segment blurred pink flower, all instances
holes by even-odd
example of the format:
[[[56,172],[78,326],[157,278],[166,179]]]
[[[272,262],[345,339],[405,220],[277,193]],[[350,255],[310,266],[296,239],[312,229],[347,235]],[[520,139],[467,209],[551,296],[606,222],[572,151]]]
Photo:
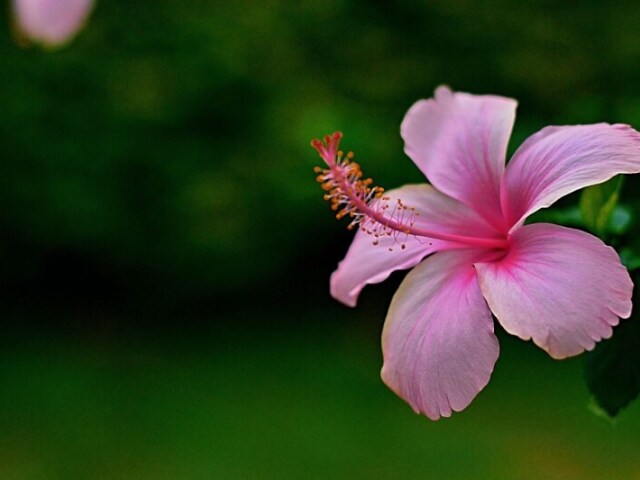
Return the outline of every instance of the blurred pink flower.
[[[13,0],[13,5],[15,22],[18,33],[27,40],[49,47],[61,46],[71,40],[83,26],[93,7],[93,0]]]
[[[340,132],[313,143],[328,167],[315,170],[338,217],[347,216],[358,230],[351,247],[331,278],[331,295],[352,307],[365,284],[381,282],[394,270],[415,267],[404,280],[393,298],[385,323],[382,339],[384,362],[382,377],[387,385],[416,410],[434,420],[465,408],[488,382],[499,353],[492,312],[507,332],[534,343],[559,360],[593,348],[596,342],[611,335],[613,326],[631,314],[632,281],[614,249],[583,231],[545,223],[523,225],[527,216],[578,189],[605,181],[618,173],[640,173],[640,134],[627,125],[596,124],[545,128],[524,141],[505,168],[506,149],[515,117],[516,101],[507,98],[456,93],[440,86],[432,99],[418,101],[408,112],[400,128],[407,154],[432,184],[409,185],[384,193],[368,179],[364,180],[359,166],[339,151]]]

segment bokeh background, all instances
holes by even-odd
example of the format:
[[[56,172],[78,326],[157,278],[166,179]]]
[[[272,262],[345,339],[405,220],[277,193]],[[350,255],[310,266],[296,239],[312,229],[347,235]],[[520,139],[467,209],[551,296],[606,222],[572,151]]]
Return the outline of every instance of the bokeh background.
[[[372,2],[353,0],[293,1],[116,0],[99,1],[86,27],[71,45],[56,51],[20,47],[13,39],[9,1],[0,18],[0,307],[0,479],[281,479],[285,478],[584,479],[619,478],[640,479],[640,404],[631,405],[613,422],[594,414],[583,378],[583,358],[555,362],[533,346],[499,332],[502,353],[489,386],[466,411],[435,423],[416,415],[381,383],[379,337],[388,304],[403,274],[365,290],[357,310],[340,306],[328,296],[328,278],[350,243],[351,233],[333,219],[311,172],[318,159],[309,139],[340,129],[370,176],[387,188],[423,180],[403,152],[398,128],[407,107],[443,82],[458,90],[512,96],[521,102],[510,150],[543,125],[614,121],[640,125],[640,10],[635,2],[468,1]],[[633,209],[639,209],[637,180],[628,179],[621,198]]]

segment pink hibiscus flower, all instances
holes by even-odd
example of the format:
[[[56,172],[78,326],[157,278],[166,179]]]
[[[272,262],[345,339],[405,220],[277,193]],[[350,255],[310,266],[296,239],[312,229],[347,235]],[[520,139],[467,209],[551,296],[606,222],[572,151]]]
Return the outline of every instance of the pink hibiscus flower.
[[[359,229],[347,254],[331,278],[331,295],[352,307],[364,285],[383,281],[394,270],[413,267],[394,296],[385,323],[382,339],[384,362],[381,375],[385,383],[418,412],[434,420],[465,408],[488,382],[499,353],[492,313],[508,333],[533,342],[558,360],[593,348],[596,342],[611,335],[613,326],[631,314],[632,281],[614,249],[583,231],[545,223],[523,225],[528,215],[583,187],[603,182],[615,175],[640,172],[640,134],[628,126],[603,124],[546,127],[523,142],[505,168],[506,150],[515,116],[516,102],[508,98],[455,93],[441,86],[432,99],[418,101],[408,112],[400,128],[407,154],[432,184],[409,185],[384,193],[363,176],[359,166],[339,151],[340,132],[312,142],[328,168],[315,170],[338,217],[348,216]]]
[[[70,41],[83,26],[93,7],[94,0],[12,0],[17,31],[28,40],[50,47],[60,46]]]

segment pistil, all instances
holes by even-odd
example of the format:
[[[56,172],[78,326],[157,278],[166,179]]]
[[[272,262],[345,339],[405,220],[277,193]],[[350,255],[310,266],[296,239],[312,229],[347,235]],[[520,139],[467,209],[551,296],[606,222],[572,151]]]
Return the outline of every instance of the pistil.
[[[363,179],[362,171],[359,165],[352,161],[354,153],[350,152],[345,156],[339,149],[339,142],[343,135],[337,131],[333,135],[324,137],[324,143],[319,140],[313,140],[311,144],[318,152],[328,168],[316,167],[317,179],[326,193],[324,198],[329,201],[338,219],[348,216],[351,220],[348,228],[358,227],[374,237],[373,244],[377,245],[380,237],[391,236],[405,249],[404,243],[397,240],[403,235],[452,242],[472,246],[496,249],[505,249],[508,245],[507,239],[495,238],[471,237],[436,231],[414,226],[419,213],[414,208],[406,205],[399,199],[391,206],[389,197],[384,196],[384,188],[372,186],[373,182],[370,178]]]

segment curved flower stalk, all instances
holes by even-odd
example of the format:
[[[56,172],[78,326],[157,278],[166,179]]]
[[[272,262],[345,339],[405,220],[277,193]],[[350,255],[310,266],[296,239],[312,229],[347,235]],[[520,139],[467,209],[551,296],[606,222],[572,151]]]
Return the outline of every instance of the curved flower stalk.
[[[400,127],[406,152],[432,184],[410,185],[386,192],[372,185],[352,158],[339,150],[340,132],[312,142],[327,166],[317,169],[318,179],[339,218],[347,216],[358,230],[351,246],[331,278],[331,295],[348,306],[355,306],[360,291],[367,284],[381,282],[395,270],[415,267],[405,278],[391,302],[382,337],[384,382],[418,412],[434,420],[465,408],[487,384],[500,351],[494,332],[492,313],[508,333],[533,342],[558,360],[592,349],[598,340],[611,336],[613,325],[630,316],[633,283],[615,251],[596,237],[582,231],[546,223],[523,225],[528,215],[581,188],[606,181],[617,174],[640,173],[640,133],[625,125],[602,124],[546,127],[525,141],[505,167],[506,149],[515,117],[516,102],[508,98],[457,93],[439,86],[433,98],[412,105]]]
[[[59,47],[71,41],[83,26],[87,19],[94,5],[94,0],[13,0],[14,19],[16,30],[23,39],[29,42],[37,43],[49,48]]]

